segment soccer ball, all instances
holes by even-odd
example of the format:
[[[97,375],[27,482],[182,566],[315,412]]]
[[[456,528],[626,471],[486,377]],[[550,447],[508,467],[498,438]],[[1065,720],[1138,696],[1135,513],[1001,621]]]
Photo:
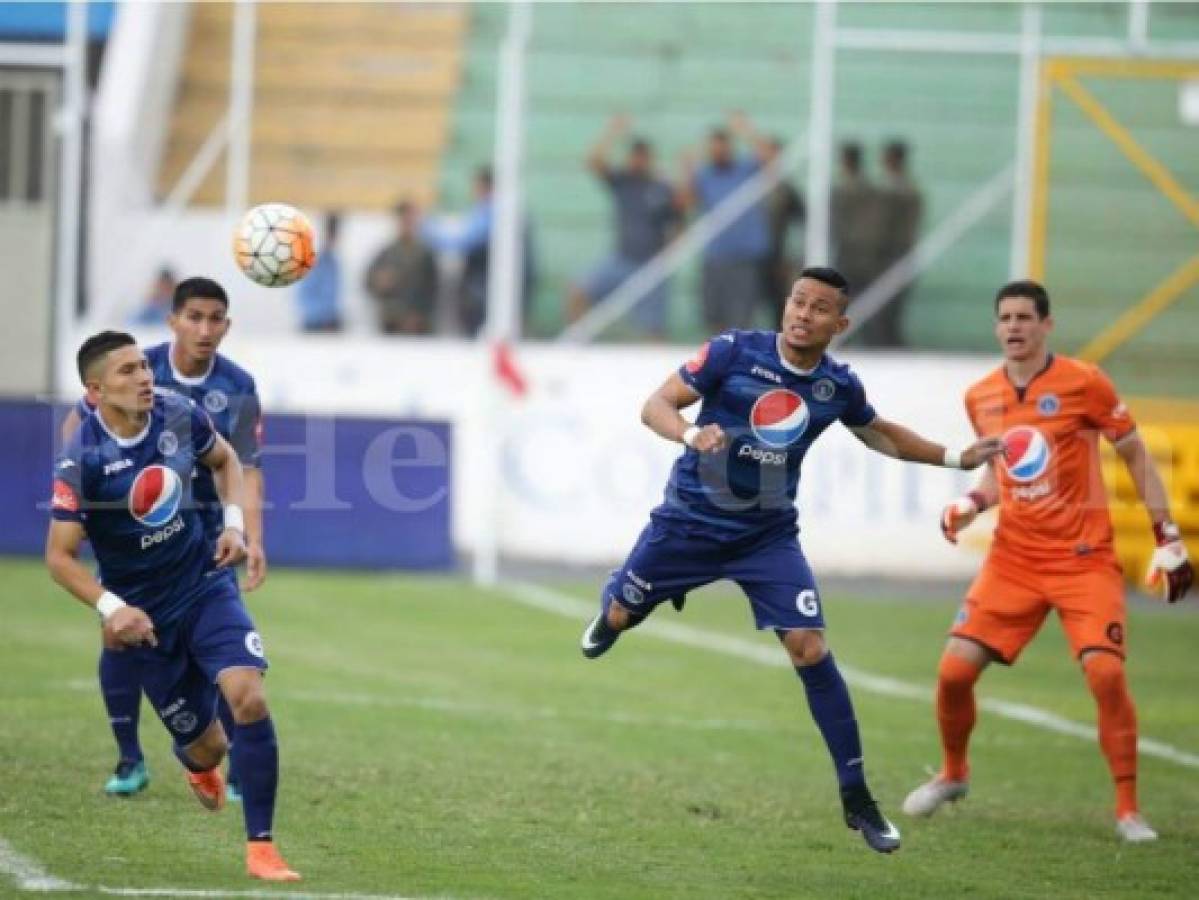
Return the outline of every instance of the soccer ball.
[[[316,237],[312,224],[304,214],[290,205],[279,203],[267,203],[252,208],[243,217],[234,234],[233,251],[236,262],[244,274],[256,283],[268,287],[278,287],[290,285],[302,279],[314,266],[316,258]]]

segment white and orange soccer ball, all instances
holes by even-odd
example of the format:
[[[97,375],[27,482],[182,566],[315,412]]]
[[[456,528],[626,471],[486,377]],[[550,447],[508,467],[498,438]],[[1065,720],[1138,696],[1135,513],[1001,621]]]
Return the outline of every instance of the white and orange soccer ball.
[[[250,209],[241,220],[234,233],[233,250],[235,260],[244,274],[258,284],[268,287],[283,287],[299,281],[314,267],[316,259],[316,234],[310,220],[300,211],[289,205],[281,203],[265,203]]]

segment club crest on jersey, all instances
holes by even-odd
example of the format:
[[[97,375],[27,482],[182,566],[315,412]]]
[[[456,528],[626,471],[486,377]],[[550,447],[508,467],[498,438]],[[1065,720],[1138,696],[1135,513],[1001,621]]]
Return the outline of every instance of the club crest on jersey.
[[[213,389],[206,394],[203,399],[203,407],[210,413],[215,415],[224,411],[228,406],[228,397],[223,391]]]
[[[753,405],[750,416],[750,427],[759,440],[770,447],[781,448],[789,446],[801,437],[807,427],[810,417],[809,408],[798,394],[782,388],[764,392]]]
[[[177,435],[171,431],[165,431],[158,436],[157,447],[160,453],[164,456],[172,456],[178,451],[179,443]]]
[[[1048,440],[1039,430],[1030,426],[1018,426],[1008,430],[1003,436],[1004,451],[1003,455],[1004,463],[1010,476],[1019,482],[1029,482],[1042,476],[1047,470],[1051,454]]]
[[[835,386],[832,380],[827,378],[822,378],[813,384],[813,395],[815,399],[822,402],[826,402],[832,399],[835,393]]]
[[[153,465],[145,468],[135,477],[129,496],[129,511],[134,518],[144,525],[155,528],[161,527],[171,521],[178,511],[182,497],[183,488],[180,476],[173,470],[163,465]]]
[[[1060,408],[1060,400],[1056,394],[1050,393],[1040,397],[1037,402],[1037,407],[1040,414],[1044,416],[1050,416],[1059,412]]]

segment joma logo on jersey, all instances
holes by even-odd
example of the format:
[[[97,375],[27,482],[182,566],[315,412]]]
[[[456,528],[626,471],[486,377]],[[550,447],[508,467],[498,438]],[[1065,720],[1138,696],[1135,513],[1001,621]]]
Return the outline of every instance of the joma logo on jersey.
[[[774,372],[756,365],[751,368],[751,374],[755,375],[780,384],[782,380],[780,375]]]
[[[103,474],[106,476],[133,466],[132,459],[124,458],[108,464],[103,467]]]

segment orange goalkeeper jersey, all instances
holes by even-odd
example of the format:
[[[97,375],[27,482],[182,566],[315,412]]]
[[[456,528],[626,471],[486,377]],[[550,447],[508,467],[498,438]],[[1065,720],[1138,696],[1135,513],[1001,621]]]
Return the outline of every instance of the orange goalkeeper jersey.
[[[1135,430],[1135,424],[1108,377],[1095,365],[1051,354],[1046,365],[1023,389],[1015,388],[1002,365],[968,389],[965,399],[967,413],[978,436],[1003,436],[1005,449],[995,466],[1000,492],[1000,508],[994,551],[1034,563],[1098,557],[1109,564],[1113,557],[1112,530],[1107,498],[1100,471],[1097,441],[1100,434],[1110,441],[1119,441]]]

